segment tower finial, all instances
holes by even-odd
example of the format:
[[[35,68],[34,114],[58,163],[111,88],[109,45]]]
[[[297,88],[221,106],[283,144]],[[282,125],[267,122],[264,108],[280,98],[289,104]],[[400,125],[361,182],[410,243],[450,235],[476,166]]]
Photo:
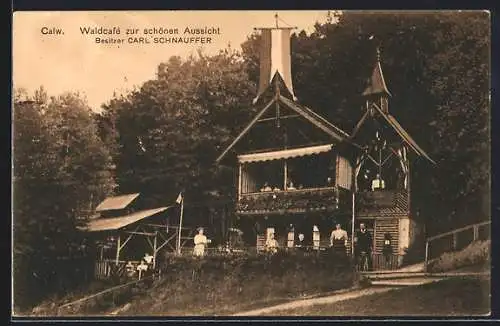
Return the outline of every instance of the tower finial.
[[[275,16],[275,20],[276,28],[278,28],[278,15],[276,12],[274,18]]]

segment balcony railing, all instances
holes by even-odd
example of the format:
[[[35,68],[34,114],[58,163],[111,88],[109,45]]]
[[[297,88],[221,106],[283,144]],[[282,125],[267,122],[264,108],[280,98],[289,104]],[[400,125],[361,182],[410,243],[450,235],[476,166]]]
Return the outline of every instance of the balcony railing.
[[[320,188],[281,191],[262,192],[242,194],[237,206],[238,213],[243,214],[276,214],[297,213],[326,211],[332,211],[340,209],[347,206],[345,202],[348,197],[343,189],[339,189],[334,187]]]
[[[385,213],[389,214],[394,213],[404,213],[408,212],[408,202],[406,194],[402,191],[388,190],[377,190],[375,191],[358,192],[356,196],[356,209],[358,212],[371,213]]]

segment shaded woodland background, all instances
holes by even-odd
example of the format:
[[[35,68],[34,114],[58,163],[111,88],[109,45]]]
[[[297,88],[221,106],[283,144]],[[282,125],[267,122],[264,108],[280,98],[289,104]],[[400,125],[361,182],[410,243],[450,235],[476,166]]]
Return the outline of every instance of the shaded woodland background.
[[[150,207],[172,204],[180,190],[184,190],[186,203],[195,202],[209,203],[214,200],[231,201],[234,196],[233,171],[214,164],[215,159],[241,130],[258,108],[251,106],[258,79],[258,35],[250,35],[239,53],[230,47],[213,56],[200,55],[183,60],[178,57],[165,58],[165,62],[159,63],[156,76],[125,95],[115,96],[102,106],[102,113],[94,113],[80,94],[72,92],[51,98],[41,87],[34,95],[15,89],[13,116],[14,293],[16,306],[29,306],[50,293],[67,290],[68,284],[61,285],[61,263],[86,257],[86,244],[76,227],[85,223],[90,211],[107,195],[140,191]],[[392,97],[388,109],[438,164],[433,166],[424,161],[416,161],[413,168],[413,204],[426,222],[428,235],[490,218],[490,18],[487,12],[473,12],[405,13],[332,13],[326,23],[317,24],[311,36],[302,31],[292,37],[292,70],[295,93],[300,101],[349,133],[362,114],[362,92],[373,67],[376,45],[381,45],[382,68]]]

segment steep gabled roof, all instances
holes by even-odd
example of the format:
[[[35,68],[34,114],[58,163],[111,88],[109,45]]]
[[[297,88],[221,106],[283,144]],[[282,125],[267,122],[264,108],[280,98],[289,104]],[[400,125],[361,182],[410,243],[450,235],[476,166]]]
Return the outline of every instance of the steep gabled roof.
[[[269,108],[272,104],[276,102],[275,98],[272,99],[254,118],[233,141],[216,160],[218,164],[226,154],[235,146],[237,142],[239,142],[242,137],[248,133],[248,132],[262,116]]]
[[[237,142],[241,140],[255,124],[273,104],[277,102],[282,104],[294,111],[318,128],[326,133],[330,136],[338,141],[349,140],[349,135],[339,128],[335,126],[319,115],[310,109],[291,100],[281,95],[280,96],[270,101],[252,120],[234,140],[215,161],[219,163],[236,144]]]
[[[280,95],[279,100],[288,107],[304,117],[314,125],[328,134],[334,138],[340,141],[349,138],[349,134],[337,127],[321,116],[305,106],[300,105],[296,102],[290,100],[284,96]]]
[[[428,154],[420,147],[408,133],[391,114],[382,114],[383,116],[396,131],[405,141],[407,143],[420,155],[424,156],[427,159],[434,164],[436,164],[436,162],[430,158]],[[381,111],[378,107],[377,110]]]
[[[384,113],[382,109],[376,104],[372,102],[371,106],[372,105],[376,110],[393,129],[403,140],[403,141],[409,145],[411,149],[419,155],[424,157],[428,160],[434,164],[436,164],[436,162],[430,158],[428,154],[423,150],[409,134],[399,123],[393,116],[388,113]],[[351,137],[352,141],[357,134],[369,113],[367,111],[362,118],[358,123],[353,131]]]

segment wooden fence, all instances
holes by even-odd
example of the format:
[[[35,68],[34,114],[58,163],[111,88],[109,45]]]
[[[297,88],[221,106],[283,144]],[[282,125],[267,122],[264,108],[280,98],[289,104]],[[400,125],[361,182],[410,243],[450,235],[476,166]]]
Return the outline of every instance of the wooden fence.
[[[119,279],[127,276],[126,266],[129,261],[120,261],[116,265],[116,260],[107,259],[95,261],[94,270],[94,278],[98,280],[102,280],[111,278],[115,277]],[[134,271],[137,265],[141,262],[138,261],[130,261],[134,267]]]
[[[152,281],[155,277],[155,275],[150,275],[139,280],[135,280],[130,282],[112,287],[94,294],[89,295],[79,299],[66,304],[62,305],[57,308],[57,316],[65,315],[80,314],[88,312],[93,309],[102,305],[104,300],[108,300],[115,306],[120,304],[119,299],[119,292],[130,291],[134,287],[146,282],[146,283]]]
[[[427,238],[425,248],[425,266],[427,266],[429,262],[437,258],[444,253],[447,252],[457,251],[465,248],[474,241],[491,239],[491,221],[485,221],[460,228],[434,236]]]

